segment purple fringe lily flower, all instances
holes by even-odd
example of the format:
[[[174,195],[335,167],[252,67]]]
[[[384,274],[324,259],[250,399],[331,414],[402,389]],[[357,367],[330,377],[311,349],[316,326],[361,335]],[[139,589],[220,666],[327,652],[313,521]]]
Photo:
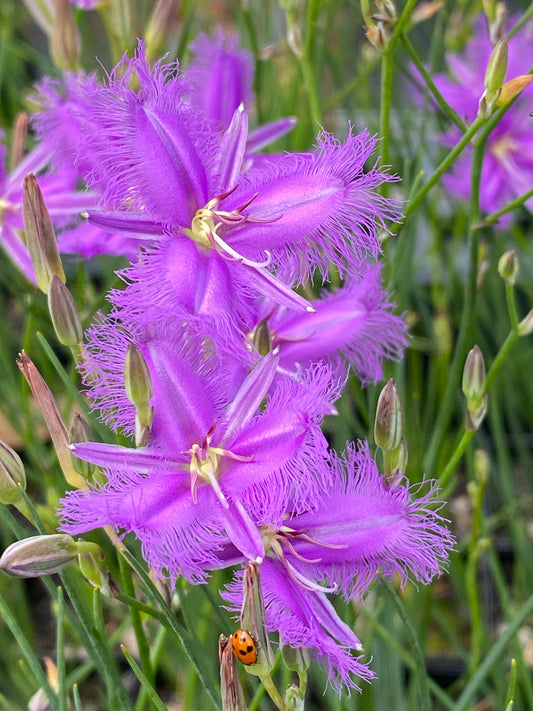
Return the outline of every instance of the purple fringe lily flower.
[[[344,357],[352,366],[363,384],[379,381],[383,376],[382,362],[386,358],[399,361],[407,344],[406,333],[407,327],[402,318],[393,314],[394,304],[388,300],[381,281],[381,266],[377,264],[363,263],[358,271],[349,275],[342,287],[331,293],[325,292],[320,299],[310,301],[316,313],[298,313],[262,300],[259,310],[259,328],[269,328],[271,347],[279,349],[280,357],[280,367],[290,372],[320,360],[326,360],[334,370],[338,367],[340,356]]]
[[[68,251],[65,247],[72,240],[79,244],[91,238],[101,244],[101,230],[86,224],[79,224],[78,213],[90,204],[96,204],[94,195],[76,190],[77,174],[73,167],[63,166],[59,171],[46,171],[51,159],[51,154],[47,146],[40,144],[24,157],[12,172],[8,173],[5,163],[6,147],[0,143],[0,244],[24,276],[31,282],[36,284],[34,269],[27,249],[22,237],[24,226],[22,211],[24,179],[28,173],[36,174],[54,226],[58,231],[58,246],[61,251]],[[122,239],[109,235],[112,241]],[[121,244],[120,251],[124,251]]]
[[[77,534],[106,524],[134,532],[143,544],[143,554],[150,565],[161,575],[165,574],[174,579],[181,574],[194,583],[205,579],[206,571],[216,565],[216,552],[228,537],[246,559],[263,559],[264,547],[259,532],[250,515],[263,502],[265,489],[272,489],[299,512],[314,505],[327,488],[327,469],[317,469],[317,464],[328,456],[327,444],[319,426],[324,414],[323,402],[337,398],[340,386],[325,367],[314,367],[305,383],[278,376],[271,390],[278,363],[277,354],[271,354],[259,362],[235,393],[233,382],[192,344],[180,342],[173,344],[169,333],[162,338],[138,343],[149,368],[154,393],[151,402],[154,411],[151,438],[145,448],[133,449],[112,444],[82,443],[72,446],[74,455],[108,469],[109,483],[101,490],[72,492],[62,502],[63,530]],[[114,403],[120,407],[126,398],[118,392]],[[264,409],[259,408],[269,392]]]
[[[433,486],[426,494],[417,496],[420,486],[413,488],[399,478],[391,485],[380,475],[366,443],[349,446],[344,457],[334,456],[325,466],[331,467],[332,474],[330,487],[317,506],[297,515],[283,507],[284,503],[274,492],[263,499],[262,507],[253,513],[265,545],[266,557],[261,568],[261,583],[265,602],[267,631],[278,631],[281,644],[297,647],[310,647],[317,660],[329,668],[331,684],[340,692],[341,684],[358,689],[351,674],[368,679],[372,673],[349,653],[350,649],[361,651],[359,640],[347,626],[339,620],[324,593],[342,592],[346,599],[361,598],[380,571],[389,578],[399,575],[403,584],[409,577],[426,584],[438,575],[453,545],[453,539],[437,511],[439,507]],[[235,612],[240,610],[242,603],[241,571],[223,595]]]
[[[228,129],[237,108],[242,104],[248,109],[252,99],[253,58],[249,53],[238,46],[238,39],[236,35],[225,35],[219,27],[213,39],[204,34],[199,35],[189,46],[194,56],[187,69],[187,75],[190,86],[189,97],[191,103],[200,108],[216,131]]]
[[[529,114],[531,110],[531,89],[525,89],[498,123],[488,137],[480,184],[480,208],[487,213],[496,212],[511,201],[529,190],[533,180],[533,131]],[[448,55],[447,60],[454,79],[441,74],[434,77],[434,82],[445,99],[456,112],[469,123],[476,118],[480,99],[484,91],[485,72],[493,49],[485,16],[476,22],[474,34],[462,55]],[[509,40],[509,54],[507,78],[525,74],[530,70],[533,59],[533,34],[525,27]],[[452,171],[444,176],[443,182],[453,196],[468,201],[470,195],[471,149],[466,149],[455,163]],[[457,128],[451,127],[441,139],[448,145],[454,145],[462,135]],[[533,209],[533,198],[524,203],[529,209]],[[501,218],[503,225],[510,220],[509,215]]]
[[[81,82],[78,89],[85,111],[80,153],[91,155],[92,171],[86,178],[111,211],[89,211],[89,219],[104,229],[161,244],[166,269],[157,275],[157,285],[144,278],[147,288],[159,289],[166,281],[180,282],[188,278],[191,242],[199,254],[197,264],[209,258],[220,262],[215,269],[223,276],[213,288],[220,290],[229,285],[228,298],[243,298],[237,288],[246,283],[248,293],[258,291],[286,305],[305,310],[310,305],[289,288],[293,281],[306,279],[316,267],[325,275],[331,261],[342,270],[368,252],[375,255],[379,252],[378,230],[385,227],[385,221],[399,219],[398,205],[380,195],[377,188],[395,178],[373,167],[365,169],[376,142],[366,133],[350,134],[343,145],[324,132],[314,153],[281,156],[242,174],[241,169],[246,145],[247,117],[242,107],[237,110],[227,131],[222,135],[212,132],[201,113],[186,103],[187,78],[174,76],[178,65],[158,63],[150,70],[141,43],[134,59],[124,59],[110,75],[107,87]],[[196,276],[206,287],[209,270]],[[132,76],[137,79],[139,90],[129,89]],[[179,297],[171,301],[180,309]],[[163,309],[171,308],[172,304],[162,304]]]

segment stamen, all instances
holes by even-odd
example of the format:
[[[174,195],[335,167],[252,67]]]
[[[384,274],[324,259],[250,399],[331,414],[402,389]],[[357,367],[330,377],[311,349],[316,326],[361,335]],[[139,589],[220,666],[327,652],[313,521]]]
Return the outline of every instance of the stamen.
[[[265,249],[266,259],[262,262],[256,262],[245,257],[231,247],[214,231],[211,234],[212,238],[218,247],[222,250],[222,256],[229,256],[232,260],[240,262],[254,268],[263,268],[268,266],[271,262],[271,255],[269,251]]]

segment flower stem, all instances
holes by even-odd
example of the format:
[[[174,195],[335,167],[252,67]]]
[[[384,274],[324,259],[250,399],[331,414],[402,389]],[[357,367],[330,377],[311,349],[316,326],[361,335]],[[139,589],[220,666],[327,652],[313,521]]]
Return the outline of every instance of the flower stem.
[[[285,704],[270,675],[260,676],[260,681],[266,690],[268,694],[276,706],[280,711],[287,711]]]
[[[523,204],[533,196],[533,188],[528,191],[509,203],[498,211],[491,214],[484,218],[481,224],[481,226],[489,225],[495,223],[498,219],[500,217],[512,211]]]
[[[433,80],[420,59],[415,49],[408,38],[405,33],[402,33],[401,38],[412,60],[420,74],[424,80],[429,90],[445,115],[452,122],[464,133],[467,128],[464,122],[457,113],[446,101],[438,89]]]
[[[471,198],[470,207],[470,227],[467,244],[468,250],[468,273],[460,325],[453,357],[448,375],[447,384],[438,414],[426,456],[424,465],[425,471],[432,472],[435,468],[442,441],[445,436],[453,411],[457,389],[464,363],[467,340],[472,331],[472,325],[476,299],[478,268],[478,255],[479,233],[475,226],[479,219],[479,194],[482,166],[486,142],[486,138],[475,144],[472,161]]]
[[[485,390],[488,391],[490,387],[510,352],[519,338],[519,323],[516,307],[514,290],[512,286],[506,285],[506,292],[509,314],[512,328],[497,354],[488,371],[485,383]],[[463,434],[460,441],[448,461],[439,478],[439,484],[443,490],[447,485],[457,465],[467,448],[475,432],[474,430],[466,430]]]

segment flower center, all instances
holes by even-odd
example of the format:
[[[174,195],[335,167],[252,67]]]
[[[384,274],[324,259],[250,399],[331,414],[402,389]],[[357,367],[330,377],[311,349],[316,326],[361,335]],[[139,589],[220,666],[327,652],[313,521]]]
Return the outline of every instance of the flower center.
[[[17,205],[8,201],[3,198],[0,198],[0,225],[3,220],[5,215],[11,213],[15,213],[17,210]]]
[[[512,136],[505,134],[492,143],[490,147],[490,151],[500,162],[505,163],[511,153],[517,151],[518,145]]]
[[[271,261],[270,253],[265,249],[266,259],[262,262],[253,261],[240,254],[229,245],[218,232],[222,228],[238,227],[247,222],[263,222],[263,220],[255,219],[242,212],[250,205],[258,194],[254,195],[243,204],[232,211],[228,211],[216,209],[220,202],[233,193],[236,187],[209,201],[206,206],[197,210],[191,222],[191,227],[182,229],[184,233],[199,245],[216,250],[221,256],[231,261],[237,261],[256,268],[262,268],[268,266]],[[267,218],[266,223],[274,220]]]
[[[220,473],[220,463],[223,456],[237,461],[244,462],[252,461],[253,457],[242,456],[220,447],[211,447],[210,443],[213,437],[217,423],[215,422],[210,429],[201,445],[196,443],[188,450],[182,453],[190,455],[190,462],[189,466],[191,487],[191,493],[194,504],[198,503],[197,496],[197,490],[199,479],[204,482],[211,485],[220,501],[225,508],[229,508],[229,504],[219,484]]]
[[[299,531],[283,525],[279,529],[269,526],[263,526],[260,531],[266,552],[270,551],[283,565],[291,579],[305,589],[324,593],[335,592],[338,587],[335,583],[332,587],[326,587],[311,580],[298,571],[287,558],[287,553],[303,563],[314,564],[321,562],[321,557],[311,559],[303,556],[294,548],[293,542],[301,540],[319,547],[334,549],[342,549],[348,547],[344,545],[330,544],[321,542],[307,535],[306,530]]]

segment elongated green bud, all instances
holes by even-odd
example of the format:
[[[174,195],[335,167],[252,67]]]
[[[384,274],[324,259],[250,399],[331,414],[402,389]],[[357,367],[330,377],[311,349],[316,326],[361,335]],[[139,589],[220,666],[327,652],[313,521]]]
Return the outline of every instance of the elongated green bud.
[[[78,563],[81,573],[91,586],[100,590],[102,594],[109,598],[113,595],[109,584],[110,578],[103,551],[94,543],[94,549],[85,550],[79,553],[78,558]]]
[[[484,418],[487,410],[488,396],[485,391],[486,373],[484,359],[479,347],[477,345],[472,348],[467,357],[463,373],[462,388],[467,399],[466,428],[469,430],[477,430]]]
[[[47,295],[52,276],[56,274],[64,283],[66,280],[58,250],[54,231],[44,199],[35,176],[31,173],[24,178],[23,208],[26,242],[31,257],[39,288]]]
[[[149,403],[153,395],[153,390],[151,378],[149,370],[145,360],[139,349],[135,345],[130,344],[127,351],[124,368],[124,374],[126,393],[129,400],[137,407],[141,407]]]
[[[259,354],[265,356],[272,350],[273,343],[272,342],[272,336],[268,324],[267,319],[262,319],[255,328],[252,335],[252,341]]]
[[[78,553],[78,545],[71,536],[64,534],[53,534],[51,535],[38,535],[14,542],[4,552],[0,559],[0,570],[11,576],[18,577],[37,577],[57,573],[75,560]]]
[[[72,5],[69,0],[54,0],[55,10],[55,15],[52,33],[50,37],[50,52],[56,66],[61,69],[74,71],[79,68],[79,60],[81,52],[81,38],[74,17]]]
[[[494,48],[488,64],[485,76],[485,85],[487,92],[487,100],[490,101],[494,95],[500,91],[504,83],[507,70],[508,60],[508,41],[504,35],[498,42]]]
[[[48,296],[48,305],[53,325],[59,342],[66,346],[74,348],[79,346],[83,340],[83,331],[79,314],[76,304],[69,290],[60,278],[55,274],[53,274],[50,281]]]
[[[68,434],[68,440],[69,444],[87,442],[92,440],[92,433],[89,425],[79,412],[74,412],[71,419]],[[71,451],[71,456],[72,464],[75,470],[88,481],[95,479],[102,484],[106,481],[105,475],[98,476],[101,472],[100,468],[93,464],[85,461],[79,458]]]
[[[485,392],[486,371],[484,359],[481,351],[476,344],[469,352],[465,364],[463,373],[462,386],[463,392],[469,405],[477,406],[481,400]]]
[[[222,711],[248,711],[248,707],[246,704],[242,687],[236,665],[236,660],[232,648],[231,639],[224,635],[220,635],[219,640],[219,651]]]
[[[479,102],[478,117],[482,118],[486,118],[490,117],[496,108],[505,79],[507,70],[508,56],[508,41],[504,35],[497,43],[490,57],[485,76],[485,90]]]
[[[519,269],[519,262],[515,250],[509,250],[501,256],[498,262],[498,272],[504,282],[510,286],[514,286]]]
[[[246,672],[261,677],[270,675],[275,663],[275,658],[265,626],[265,614],[262,594],[260,586],[260,567],[257,563],[249,562],[243,576],[243,604],[241,612],[241,625],[243,630],[250,635],[254,643],[257,654],[257,661],[252,664],[245,666]]]
[[[401,441],[403,428],[403,411],[400,396],[394,380],[390,379],[382,390],[379,397],[377,407],[374,428],[374,439],[377,446],[381,448],[384,452],[394,450],[399,446]]]
[[[147,57],[154,57],[159,55],[169,34],[178,26],[180,2],[179,0],[157,0],[149,18],[144,35]]]
[[[18,454],[6,443],[0,440],[0,502],[4,504],[13,504],[19,502],[22,497],[22,490],[26,490],[26,479],[24,466]]]
[[[125,385],[127,397],[136,406],[135,425],[135,440],[137,448],[143,446],[149,441],[153,417],[153,409],[149,403],[153,393],[152,381],[147,364],[140,350],[134,345],[130,343],[126,356],[124,370]]]

